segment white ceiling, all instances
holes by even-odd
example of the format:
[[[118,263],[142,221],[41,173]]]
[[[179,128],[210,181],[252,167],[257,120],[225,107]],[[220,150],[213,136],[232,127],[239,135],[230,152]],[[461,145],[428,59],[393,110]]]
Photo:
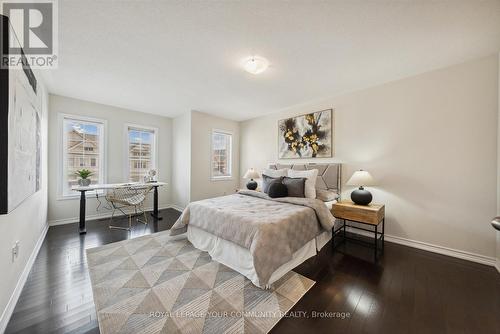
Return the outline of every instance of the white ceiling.
[[[236,120],[248,119],[290,106],[389,81],[491,54],[500,51],[500,1],[409,1],[273,1],[73,1],[59,0],[59,69],[43,74],[52,93],[167,116],[175,116],[190,110],[197,110]],[[264,56],[271,62],[270,69],[256,77],[242,70],[239,60],[253,54]]]

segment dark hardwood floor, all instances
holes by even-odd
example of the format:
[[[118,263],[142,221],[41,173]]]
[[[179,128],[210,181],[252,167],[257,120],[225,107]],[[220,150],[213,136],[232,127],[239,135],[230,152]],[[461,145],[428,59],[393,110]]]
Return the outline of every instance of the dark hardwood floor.
[[[296,271],[316,281],[316,285],[295,305],[289,317],[281,320],[271,333],[500,333],[500,275],[494,268],[410,248],[386,242],[385,253],[376,265],[373,261],[373,253],[368,249],[355,243],[342,244],[333,256],[330,247],[325,247],[319,255],[305,262]],[[152,222],[147,226],[138,223],[131,233],[118,230],[108,230],[108,220],[89,221],[87,225],[87,234],[83,236],[78,235],[76,224],[57,226],[50,228],[9,323],[6,333],[99,333],[86,261],[85,249],[142,235],[169,229],[180,213],[172,209],[161,210],[162,222]],[[314,317],[312,312],[330,312],[327,317]],[[124,218],[120,224],[127,224]]]
[[[149,225],[135,223],[133,230],[129,232],[124,230],[109,230],[109,219],[96,220],[87,222],[87,235],[79,235],[77,223],[50,227],[44,242],[36,259],[7,328],[5,333],[99,333],[93,300],[90,279],[87,268],[85,249],[96,247],[102,245],[169,229],[181,213],[173,209],[167,209],[159,211],[164,220],[156,221],[149,216]],[[128,222],[124,216],[113,220],[114,225],[126,226]]]

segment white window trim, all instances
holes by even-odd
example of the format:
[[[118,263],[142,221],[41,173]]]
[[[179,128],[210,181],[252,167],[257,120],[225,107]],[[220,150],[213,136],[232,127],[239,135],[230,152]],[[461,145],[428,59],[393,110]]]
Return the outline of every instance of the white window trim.
[[[154,133],[153,152],[152,156],[153,160],[152,163],[153,169],[157,170],[157,175],[159,175],[158,162],[158,153],[159,133],[159,129],[155,127],[140,125],[141,124],[125,123],[124,126],[124,152],[123,156],[124,158],[124,168],[123,172],[124,178],[128,183],[130,170],[129,165],[129,139],[128,132],[129,128],[134,128],[138,130],[144,130],[153,131]]]
[[[233,167],[234,155],[233,145],[234,137],[234,133],[231,131],[219,129],[214,128],[210,133],[209,144],[210,160],[209,158],[210,164],[210,173],[209,173],[211,181],[227,181],[234,180],[234,171]],[[232,136],[231,137],[230,144],[230,148],[229,161],[228,165],[230,168],[230,176],[213,176],[213,147],[212,142],[214,133],[220,133]]]
[[[62,113],[58,113],[58,127],[59,127],[57,144],[58,146],[57,181],[57,200],[74,200],[80,198],[80,193],[75,190],[74,195],[64,195],[63,191],[64,169],[65,162],[64,159],[64,119],[73,119],[79,121],[101,123],[103,126],[101,144],[102,149],[101,152],[101,156],[102,160],[100,168],[101,170],[103,183],[107,183],[107,120],[77,115]],[[90,191],[86,192],[86,197],[95,197],[104,193],[103,189],[96,191]]]

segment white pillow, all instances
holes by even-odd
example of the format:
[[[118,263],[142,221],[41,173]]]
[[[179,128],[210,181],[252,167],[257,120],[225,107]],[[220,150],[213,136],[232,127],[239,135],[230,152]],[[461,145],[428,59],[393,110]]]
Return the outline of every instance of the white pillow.
[[[264,175],[275,178],[279,177],[283,177],[287,176],[288,170],[289,169],[281,169],[277,170],[273,169],[264,169],[262,173]]]
[[[315,199],[316,197],[316,181],[318,174],[318,169],[306,170],[301,171],[289,169],[288,172],[288,177],[297,178],[306,178],[304,193],[306,198],[310,198]]]
[[[329,190],[320,189],[316,189],[316,193],[317,199],[319,199],[323,201],[324,202],[328,202],[332,201],[337,200],[339,196],[336,192]]]

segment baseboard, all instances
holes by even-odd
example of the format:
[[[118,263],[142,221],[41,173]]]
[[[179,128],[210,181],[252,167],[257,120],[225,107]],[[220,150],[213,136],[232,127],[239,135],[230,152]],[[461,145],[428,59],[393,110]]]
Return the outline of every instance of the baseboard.
[[[411,247],[428,251],[457,258],[491,266],[495,267],[496,263],[496,259],[494,257],[490,257],[478,254],[455,249],[442,246],[435,245],[427,243],[394,236],[386,235],[384,240],[391,242]]]
[[[185,208],[174,204],[173,204],[169,207],[172,208],[178,211],[183,212]]]
[[[6,306],[0,319],[0,333],[4,333],[5,330],[11,317],[26,281],[40,249],[42,245],[50,225],[46,224],[36,243],[34,248],[19,278],[16,286]]]
[[[482,255],[446,247],[400,237],[391,235],[385,234],[385,241],[391,242],[402,245],[427,251],[443,255],[449,256],[482,264],[495,267],[499,270],[496,258]],[[373,233],[366,232],[353,229],[348,229],[352,233],[370,237],[373,237]]]
[[[77,216],[78,217],[64,218],[66,219],[51,220],[48,222],[49,226],[54,226],[80,222],[79,221],[79,217]],[[104,213],[88,215],[86,215],[86,220],[94,220],[106,218],[110,218],[111,216],[111,212],[106,212]],[[159,207],[159,211],[160,210],[171,208],[183,212],[174,205],[169,205],[165,206]],[[152,207],[145,208],[147,212],[148,211],[152,211]],[[117,217],[120,215],[114,215]]]

